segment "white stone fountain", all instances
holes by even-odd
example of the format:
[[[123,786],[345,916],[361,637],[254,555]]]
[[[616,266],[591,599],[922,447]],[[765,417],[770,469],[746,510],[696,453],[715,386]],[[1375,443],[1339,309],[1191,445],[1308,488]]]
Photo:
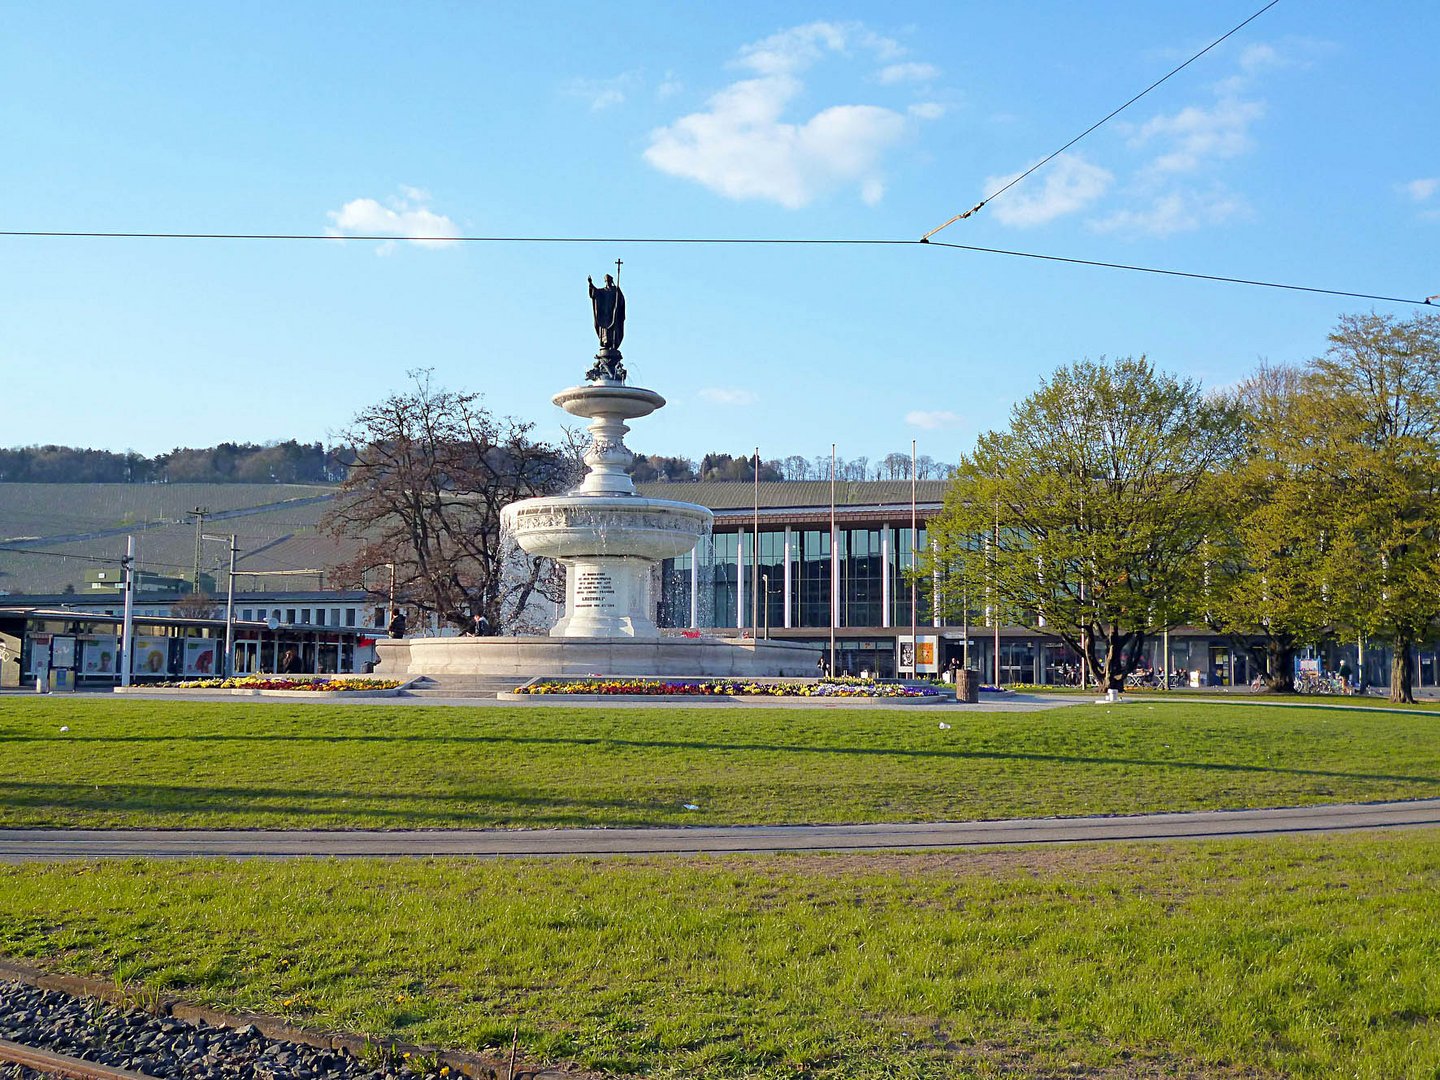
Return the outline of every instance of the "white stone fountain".
[[[629,429],[625,421],[645,416],[666,404],[663,397],[652,390],[626,386],[618,380],[601,377],[586,385],[563,390],[552,401],[571,414],[590,419],[591,443],[584,457],[589,469],[581,484],[566,495],[525,499],[502,510],[502,525],[525,551],[559,561],[566,569],[566,614],[552,627],[551,636],[581,638],[629,637],[659,638],[661,633],[651,617],[659,598],[652,595],[653,570],[660,561],[693,551],[699,539],[709,534],[713,516],[709,509],[695,504],[639,497],[625,469],[634,458],[622,440]]]
[[[583,385],[563,390],[551,400],[572,415],[589,419],[590,444],[583,458],[589,468],[581,483],[568,494],[520,500],[502,510],[502,526],[526,552],[560,561],[566,572],[566,610],[546,637],[426,637],[377,642],[380,675],[428,676],[441,686],[485,685],[486,678],[585,675],[719,676],[724,677],[813,676],[819,651],[815,645],[674,631],[684,636],[666,636],[656,625],[655,569],[662,560],[683,556],[710,532],[713,516],[707,507],[678,501],[647,499],[637,494],[626,468],[634,458],[624,444],[627,423],[666,405],[663,397],[652,390],[628,386],[618,347],[624,334],[624,296],[608,275],[604,288],[590,287],[600,349]]]

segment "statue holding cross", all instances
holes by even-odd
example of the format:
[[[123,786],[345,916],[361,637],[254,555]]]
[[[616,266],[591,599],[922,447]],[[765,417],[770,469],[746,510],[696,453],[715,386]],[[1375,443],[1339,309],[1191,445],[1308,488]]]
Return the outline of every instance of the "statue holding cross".
[[[624,295],[614,277],[606,273],[603,286],[596,288],[592,278],[587,277],[595,331],[599,340],[600,348],[595,357],[597,363],[586,375],[589,380],[601,379],[623,382],[625,378],[619,347],[623,339],[626,313]],[[617,276],[623,263],[617,258],[616,267]]]

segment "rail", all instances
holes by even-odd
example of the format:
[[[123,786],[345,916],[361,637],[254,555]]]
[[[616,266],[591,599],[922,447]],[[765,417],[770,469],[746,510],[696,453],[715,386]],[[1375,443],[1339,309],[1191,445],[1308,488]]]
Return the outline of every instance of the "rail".
[[[43,1050],[0,1038],[0,1063],[22,1066],[42,1073],[46,1076],[62,1078],[66,1080],[150,1080],[145,1074],[124,1070],[47,1050]]]

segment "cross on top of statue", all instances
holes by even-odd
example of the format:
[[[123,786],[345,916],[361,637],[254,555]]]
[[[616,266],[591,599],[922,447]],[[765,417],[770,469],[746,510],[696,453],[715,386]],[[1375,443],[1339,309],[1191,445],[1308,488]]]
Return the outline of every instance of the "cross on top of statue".
[[[595,357],[596,363],[586,374],[586,380],[624,383],[626,376],[619,347],[623,339],[626,313],[624,295],[616,280],[623,262],[616,258],[616,277],[606,274],[603,286],[597,287],[592,278],[587,277],[594,324],[600,347]]]

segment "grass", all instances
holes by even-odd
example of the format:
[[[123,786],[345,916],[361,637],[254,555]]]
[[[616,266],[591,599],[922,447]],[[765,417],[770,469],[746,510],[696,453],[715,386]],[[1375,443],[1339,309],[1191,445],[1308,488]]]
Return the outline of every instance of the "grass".
[[[577,1060],[592,1069],[666,1077],[993,1077],[997,1076],[1434,1078],[1440,1068],[1440,846],[1425,832],[1227,842],[961,853],[587,861],[98,862],[0,868],[0,952],[59,970],[92,974],[227,1009],[273,1013],[303,1023],[462,1049],[508,1048],[512,1022],[530,1061]]]
[[[1014,713],[879,709],[467,708],[296,702],[181,702],[59,697],[0,697],[0,825],[83,827],[406,827],[561,826],[965,820],[1022,816],[1101,814],[1440,796],[1440,726],[1433,718],[1381,710],[1292,708],[1163,701]]]

